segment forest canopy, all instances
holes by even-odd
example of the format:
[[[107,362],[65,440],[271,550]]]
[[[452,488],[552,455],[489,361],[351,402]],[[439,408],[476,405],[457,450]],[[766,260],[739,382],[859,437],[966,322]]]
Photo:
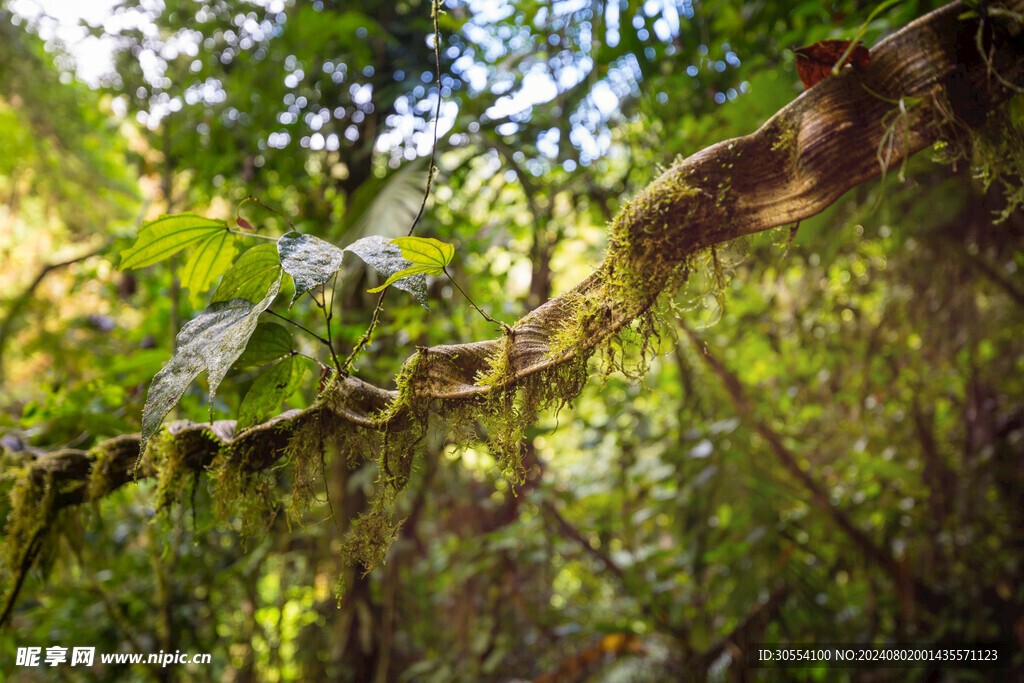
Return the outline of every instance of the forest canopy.
[[[98,662],[99,678],[426,680],[746,679],[754,644],[885,643],[951,645],[999,643],[1002,667],[1024,671],[1024,404],[1022,400],[1024,177],[1024,3],[865,3],[601,2],[270,2],[132,1],[68,20],[16,1],[0,8],[0,302],[0,443],[3,449],[4,672],[19,647],[87,642],[102,652],[210,652],[211,662],[170,667]],[[909,671],[922,679],[950,668],[934,662]],[[821,666],[785,672],[817,681]],[[110,58],[91,74],[85,56]]]

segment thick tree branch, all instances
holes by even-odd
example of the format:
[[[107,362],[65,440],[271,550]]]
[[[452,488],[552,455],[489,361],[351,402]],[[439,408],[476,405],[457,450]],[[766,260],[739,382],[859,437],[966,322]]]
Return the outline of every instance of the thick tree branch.
[[[824,210],[848,189],[880,175],[879,142],[894,135],[889,168],[961,127],[975,127],[1013,93],[1003,82],[1024,83],[1024,43],[1018,25],[1004,25],[984,37],[990,60],[977,52],[977,20],[960,18],[965,7],[955,2],[916,21],[874,47],[871,63],[861,71],[848,69],[803,93],[751,135],[721,142],[695,154],[663,174],[627,205],[612,226],[609,252],[601,266],[575,289],[535,309],[516,324],[511,341],[495,340],[423,349],[406,366],[416,370],[407,390],[420,401],[444,400],[449,405],[485,399],[490,393],[589,356],[602,343],[649,309],[677,267],[703,248],[806,218]],[[292,434],[312,420],[331,420],[340,430],[373,429],[403,430],[411,422],[408,408],[392,410],[382,422],[373,418],[399,395],[346,377],[305,411],[290,411],[234,437],[232,423],[177,425],[175,441],[190,467],[203,468],[226,446],[245,461],[238,464],[246,470],[264,469],[281,457]],[[80,503],[87,498],[87,481],[97,461],[105,470],[105,492],[131,480],[139,436],[116,437],[89,452],[65,450],[40,458],[33,467],[34,477],[51,473],[59,488],[58,507]],[[477,382],[500,352],[507,361],[508,372],[493,386]],[[571,320],[579,329],[578,339],[568,347],[555,342]],[[1013,0],[1005,8],[1024,13],[1024,0]],[[901,111],[893,101],[917,102]],[[153,473],[145,467],[139,476]]]

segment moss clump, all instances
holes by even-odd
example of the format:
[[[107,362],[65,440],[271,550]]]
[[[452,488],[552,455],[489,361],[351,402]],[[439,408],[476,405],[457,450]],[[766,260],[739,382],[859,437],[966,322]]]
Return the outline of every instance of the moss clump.
[[[215,458],[208,470],[213,480],[214,499],[218,516],[225,519],[235,515],[240,521],[240,532],[244,537],[267,531],[274,520],[279,509],[274,495],[275,481],[273,474],[265,471],[247,471],[244,466],[245,458],[234,452],[235,449],[227,448],[222,450]]]
[[[397,416],[411,404],[414,398],[414,379],[417,370],[425,354],[423,349],[418,349],[416,353],[405,363],[395,379],[396,383],[397,398],[379,413],[372,417],[378,425],[387,425]]]
[[[396,378],[398,396],[387,408],[373,418],[383,429],[383,433],[379,463],[380,468],[378,484],[385,489],[396,493],[404,489],[408,482],[415,456],[422,447],[426,433],[429,414],[428,402],[415,394],[416,376],[426,354],[421,349],[408,360]]]
[[[1003,222],[1024,204],[1024,95],[1018,95],[999,108],[990,112],[981,126],[975,129],[969,128],[953,116],[951,106],[943,93],[938,93],[932,97],[932,108],[936,113],[936,124],[940,129],[940,140],[933,146],[933,160],[939,163],[951,164],[955,169],[962,159],[970,162],[974,176],[981,182],[983,191],[988,191],[994,186],[1001,189],[1007,205],[996,213],[995,223]]]
[[[476,384],[489,387],[486,398],[476,414],[487,434],[489,451],[499,464],[503,476],[511,482],[518,483],[522,480],[521,443],[526,425],[533,420],[524,415],[524,402],[516,399],[520,389],[516,384],[511,355],[514,335],[503,335],[495,351],[488,360],[489,369],[477,376]]]
[[[601,324],[600,318],[608,313],[599,296],[581,293],[573,291],[563,295],[563,300],[568,310],[559,329],[551,338],[548,348],[548,357],[552,359],[558,359],[567,354],[575,352],[581,347],[581,342],[587,338],[588,327]]]
[[[609,243],[606,261],[610,284],[624,278],[632,289],[638,288],[650,291],[652,287],[657,289],[657,277],[664,268],[671,269],[672,261],[682,258],[673,233],[684,226],[703,191],[689,183],[680,168],[673,168],[663,174],[631,202],[625,202],[609,229]]]
[[[10,509],[4,531],[5,537],[0,556],[0,573],[4,590],[4,605],[10,600],[21,575],[29,569],[42,544],[42,539],[54,518],[57,492],[52,473],[40,471],[35,466],[31,466],[17,475],[9,493]]]
[[[290,503],[288,509],[289,519],[299,520],[316,500],[320,480],[324,477],[325,448],[330,436],[324,433],[324,423],[322,415],[316,419],[307,420],[296,430],[285,451],[286,460],[291,465],[293,477]]]
[[[790,116],[780,116],[772,119],[771,126],[766,132],[768,139],[775,139],[771,146],[771,152],[787,152],[791,160],[797,160],[799,149],[797,143],[800,127],[799,121]]]
[[[580,394],[588,379],[588,362],[594,350],[587,347],[576,347],[570,357],[547,369],[519,379],[513,366],[512,355],[514,340],[514,335],[503,337],[489,360],[489,369],[477,377],[476,384],[489,387],[486,398],[482,402],[463,406],[453,406],[442,412],[455,432],[464,435],[458,442],[463,445],[476,441],[474,432],[466,426],[477,420],[486,433],[488,449],[499,465],[503,476],[512,484],[522,483],[524,474],[522,463],[522,443],[526,429],[536,421],[540,412],[551,409],[559,410]]]
[[[384,563],[387,553],[396,537],[401,524],[392,521],[391,505],[380,496],[373,504],[368,512],[363,513],[354,522],[342,545],[342,552],[349,561],[361,566],[364,572],[368,572]]]
[[[87,486],[89,500],[98,500],[110,492],[112,488],[111,477],[114,471],[115,460],[112,452],[97,447],[89,451],[92,458],[92,466]]]
[[[181,499],[191,474],[185,461],[184,449],[166,429],[151,438],[143,459],[151,466],[157,475],[156,500],[156,510],[160,511],[168,508]]]
[[[343,553],[348,561],[360,564],[368,572],[380,565],[386,556],[399,525],[391,522],[395,496],[407,486],[415,459],[423,448],[429,420],[429,402],[415,393],[416,379],[426,355],[422,348],[408,360],[396,378],[398,396],[383,410],[372,417],[383,433],[380,438],[376,487],[369,511],[358,518],[349,530],[343,542]],[[351,463],[357,451],[365,453],[377,450],[364,433],[341,444],[345,455]]]
[[[1006,201],[1006,207],[996,215],[996,224],[1004,221],[1024,204],[1024,96],[1017,96],[1001,108],[989,114],[985,124],[972,135],[973,165],[976,177],[981,181],[983,189],[987,191],[993,186],[1000,188]]]

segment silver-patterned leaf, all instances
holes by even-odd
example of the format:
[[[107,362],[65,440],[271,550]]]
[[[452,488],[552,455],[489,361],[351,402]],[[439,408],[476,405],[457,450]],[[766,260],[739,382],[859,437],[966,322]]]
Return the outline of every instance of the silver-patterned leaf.
[[[283,269],[295,280],[295,293],[292,299],[292,304],[305,292],[327,283],[340,267],[344,256],[344,251],[330,243],[314,236],[291,231],[280,238],[277,243],[278,252]]]
[[[168,413],[179,400],[190,383],[204,371],[208,372],[211,404],[219,384],[244,350],[256,326],[260,314],[272,303],[280,288],[280,277],[270,287],[261,301],[257,303],[238,298],[213,303],[181,329],[176,339],[177,345],[171,359],[155,376],[150,386],[143,412],[140,457],[144,452],[149,439],[154,435]]]
[[[413,266],[411,262],[403,258],[400,247],[383,237],[374,235],[362,238],[346,247],[344,251],[352,252],[386,278],[390,277]],[[430,310],[427,302],[426,275],[421,273],[408,276],[393,283],[392,286],[411,293],[420,305]]]

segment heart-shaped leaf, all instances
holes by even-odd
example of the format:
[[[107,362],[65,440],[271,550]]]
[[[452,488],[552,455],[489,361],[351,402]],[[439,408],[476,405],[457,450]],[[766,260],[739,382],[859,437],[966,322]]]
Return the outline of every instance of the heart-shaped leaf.
[[[189,212],[175,215],[162,215],[158,218],[143,225],[140,229],[135,244],[121,252],[121,270],[145,267],[166,259],[191,244],[208,238],[219,232],[227,233],[228,227],[225,221],[205,218]]]
[[[401,249],[386,238],[375,235],[362,238],[346,247],[344,251],[352,252],[382,275],[389,279],[398,273],[403,272],[414,266],[402,256]],[[423,273],[404,275],[402,280],[389,280],[388,284],[394,284],[395,287],[411,293],[420,305],[429,310],[427,302],[426,278]]]
[[[275,244],[264,244],[248,249],[225,274],[213,297],[212,302],[228,301],[237,297],[256,303],[263,298],[271,284],[280,280],[282,271]]]
[[[314,236],[302,234],[292,230],[277,241],[277,247],[282,267],[295,281],[295,292],[291,302],[293,304],[303,293],[328,282],[340,267],[344,256],[344,251],[330,243]]]
[[[154,435],[169,411],[179,400],[190,383],[203,371],[207,371],[210,390],[211,414],[213,397],[223,378],[242,353],[257,325],[259,315],[272,303],[280,288],[280,274],[257,304],[241,298],[215,302],[183,327],[176,339],[176,348],[170,360],[152,380],[143,411],[140,456],[144,453],[148,441]]]
[[[399,246],[403,257],[414,265],[430,266],[436,268],[438,272],[430,274],[440,274],[442,269],[450,263],[454,257],[455,250],[454,246],[436,239],[409,236],[392,239],[392,244]]]

